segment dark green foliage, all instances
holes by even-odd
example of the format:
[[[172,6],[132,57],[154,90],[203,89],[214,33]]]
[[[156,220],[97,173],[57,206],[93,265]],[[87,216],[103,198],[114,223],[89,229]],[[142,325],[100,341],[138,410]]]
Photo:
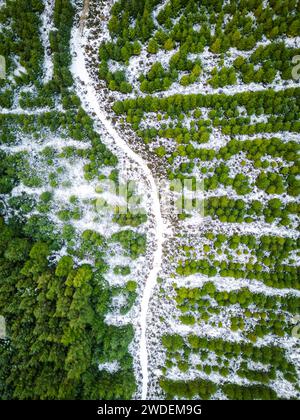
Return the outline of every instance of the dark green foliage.
[[[54,81],[61,93],[63,93],[63,89],[72,86],[73,82],[72,76],[69,67],[71,63],[71,55],[69,50],[70,46],[70,35],[73,22],[74,10],[70,0],[57,0],[55,4],[53,20],[54,18],[54,24],[57,29],[58,30],[51,33],[50,41],[54,62]]]
[[[258,385],[242,386],[234,384],[228,384],[223,385],[222,389],[225,394],[229,399],[238,400],[274,400],[278,399],[276,392],[271,388],[262,385]]]
[[[38,77],[42,75],[41,65],[43,57],[43,52],[42,45],[39,34],[40,16],[44,8],[43,2],[39,0],[7,0],[5,7],[1,7],[0,16],[0,24],[9,25],[9,29],[0,34],[0,55],[3,55],[6,59],[9,71],[12,65],[13,54],[15,54],[20,57],[20,63],[28,73],[18,77],[18,84],[26,84],[29,82],[35,82]]]
[[[112,235],[111,240],[113,242],[119,242],[127,253],[134,259],[146,253],[146,236],[138,233],[131,230],[124,230],[119,232]]]
[[[63,257],[56,267],[49,267],[48,258],[50,250],[46,242],[35,242],[23,236],[15,236],[16,232],[1,221],[1,244],[0,261],[2,282],[0,286],[0,311],[6,320],[8,341],[2,340],[0,346],[1,352],[0,386],[2,398],[11,399],[74,399],[107,398],[114,394],[119,398],[130,398],[135,388],[131,368],[131,362],[126,363],[126,369],[120,371],[120,376],[112,375],[109,389],[98,387],[103,379],[103,375],[98,369],[98,362],[117,360],[122,364],[128,357],[127,348],[133,337],[132,327],[109,327],[104,324],[104,316],[109,304],[109,297],[101,274],[86,265],[76,268],[70,257]],[[126,376],[130,387],[119,388],[119,381],[124,381]],[[104,297],[106,304],[102,305]]]
[[[18,162],[15,156],[7,156],[6,153],[0,150],[0,163],[1,161],[0,170],[0,194],[6,194],[10,193],[14,186],[18,183],[19,179],[18,172],[18,168],[17,164]]]
[[[196,396],[198,396],[202,399],[206,400],[210,398],[217,390],[217,385],[210,381],[199,379],[192,381],[175,381],[167,379],[160,379],[160,385],[166,394],[167,399],[173,399],[176,397],[186,399],[191,399]]]
[[[136,227],[146,222],[147,220],[147,215],[145,214],[135,214],[130,212],[124,213],[119,213],[118,210],[114,216],[113,221],[117,223],[121,226],[129,226]]]

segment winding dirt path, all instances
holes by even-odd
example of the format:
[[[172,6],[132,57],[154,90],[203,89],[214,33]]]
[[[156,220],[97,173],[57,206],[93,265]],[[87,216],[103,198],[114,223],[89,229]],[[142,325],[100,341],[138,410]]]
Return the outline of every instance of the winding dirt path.
[[[141,326],[140,347],[140,360],[142,372],[142,393],[141,398],[146,400],[148,388],[148,358],[146,337],[147,319],[147,315],[150,298],[160,270],[162,262],[164,235],[166,231],[164,222],[162,216],[158,189],[151,171],[144,160],[130,148],[126,142],[120,136],[108,118],[108,112],[101,109],[93,83],[86,68],[85,57],[81,28],[73,28],[71,43],[71,48],[73,59],[71,70],[75,80],[77,93],[81,100],[83,108],[90,114],[94,112],[114,141],[114,142],[123,152],[127,156],[140,166],[150,187],[152,210],[155,218],[156,228],[156,249],[154,255],[152,268],[147,279],[143,293],[141,304],[140,322]]]
[[[83,34],[85,26],[86,21],[88,17],[89,12],[90,0],[84,0],[83,10],[81,15],[80,18],[80,31],[81,35]]]

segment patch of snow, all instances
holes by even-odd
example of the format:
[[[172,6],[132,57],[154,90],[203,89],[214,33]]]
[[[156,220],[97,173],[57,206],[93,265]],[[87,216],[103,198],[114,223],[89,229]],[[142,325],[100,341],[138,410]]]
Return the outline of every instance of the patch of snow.
[[[48,83],[52,79],[53,75],[53,67],[54,69],[53,63],[50,45],[50,41],[49,37],[51,32],[55,29],[53,22],[53,15],[55,0],[44,0],[44,6],[45,8],[42,14],[41,18],[42,22],[42,26],[40,29],[41,38],[44,49],[44,81],[43,79],[44,84]]]
[[[113,361],[115,362],[109,362],[98,364],[98,370],[101,371],[105,370],[106,371],[112,374],[120,370],[120,366],[118,361]]]

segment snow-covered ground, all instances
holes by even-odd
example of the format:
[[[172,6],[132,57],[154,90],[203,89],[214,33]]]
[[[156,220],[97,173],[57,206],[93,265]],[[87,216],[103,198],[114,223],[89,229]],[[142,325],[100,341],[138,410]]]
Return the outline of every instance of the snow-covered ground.
[[[41,34],[41,38],[44,50],[44,77],[43,81],[46,85],[52,78],[53,74],[53,63],[52,56],[50,48],[50,41],[49,36],[51,31],[54,31],[53,15],[55,0],[44,0],[44,6],[45,8],[41,18],[42,20]]]

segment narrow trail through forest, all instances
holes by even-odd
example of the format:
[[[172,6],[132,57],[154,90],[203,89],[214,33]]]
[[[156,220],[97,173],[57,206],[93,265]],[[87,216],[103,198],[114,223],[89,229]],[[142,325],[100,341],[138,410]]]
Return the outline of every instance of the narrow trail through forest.
[[[100,108],[96,92],[86,66],[82,32],[82,22],[81,20],[79,28],[73,28],[71,43],[71,49],[73,53],[73,60],[71,69],[76,83],[76,91],[81,100],[83,106],[88,113],[94,112],[108,133],[113,139],[116,146],[120,148],[127,157],[137,163],[143,172],[150,188],[152,207],[152,211],[155,219],[156,229],[155,228],[156,236],[155,240],[156,244],[156,249],[154,253],[153,264],[144,288],[141,304],[140,322],[141,326],[140,347],[139,351],[140,355],[140,361],[142,372],[142,393],[141,398],[146,400],[148,387],[148,360],[146,335],[147,323],[147,314],[151,295],[156,283],[157,277],[161,267],[162,262],[165,225],[162,216],[158,188],[151,171],[144,160],[130,148],[126,142],[120,136],[108,118],[108,113]],[[86,16],[87,11],[83,10]]]

